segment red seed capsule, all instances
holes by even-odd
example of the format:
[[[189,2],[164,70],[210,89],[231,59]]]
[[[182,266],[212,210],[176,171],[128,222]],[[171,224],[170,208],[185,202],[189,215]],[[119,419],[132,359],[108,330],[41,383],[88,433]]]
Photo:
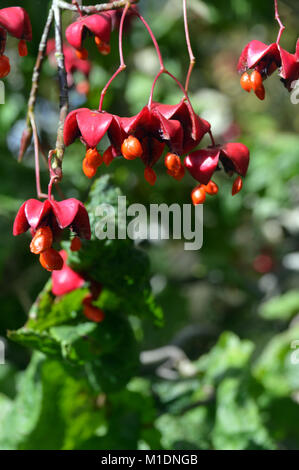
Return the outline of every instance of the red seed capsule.
[[[241,86],[245,91],[250,92],[252,88],[252,86],[249,74],[246,71],[241,77],[240,82]]]
[[[111,48],[109,44],[104,42],[102,42],[98,45],[97,46],[98,50],[101,54],[105,56],[109,54],[111,52]]]
[[[20,40],[18,44],[18,49],[20,57],[24,57],[28,55],[28,53],[27,44],[25,40]]]
[[[103,162],[104,162],[106,166],[108,166],[110,165],[114,158],[111,145],[105,151],[103,155]]]
[[[71,251],[75,252],[80,250],[82,246],[82,243],[79,237],[77,236],[76,236],[72,239],[70,247]]]
[[[201,185],[199,185],[193,189],[191,193],[191,198],[194,205],[203,204],[205,201],[206,197],[206,193],[205,188]]]
[[[5,77],[9,74],[10,70],[10,64],[9,59],[7,56],[3,55],[1,56],[0,57],[0,78],[4,78]]]
[[[233,196],[239,192],[240,192],[243,186],[243,182],[241,177],[239,175],[234,181],[232,187],[232,194]]]
[[[211,180],[210,180],[208,184],[204,186],[204,188],[207,194],[212,195],[213,195],[217,194],[219,189],[216,183]]]
[[[50,227],[46,226],[47,227],[42,227],[37,230],[31,242],[30,247],[30,251],[34,254],[39,254],[50,248],[51,248],[53,241],[53,235],[51,230]]]
[[[89,82],[86,80],[82,80],[76,85],[76,89],[79,94],[86,95],[89,93],[90,85],[89,87]]]
[[[261,100],[264,100],[265,98],[265,89],[263,85],[261,85],[261,87],[256,90],[255,93],[257,97]]]
[[[87,60],[88,56],[88,51],[84,48],[80,49],[76,49],[75,52],[78,59],[83,60]]]
[[[185,173],[185,169],[183,165],[182,164],[180,170],[176,173],[175,174],[173,173],[169,170],[167,170],[167,173],[171,176],[176,180],[179,181],[184,177]]]
[[[87,158],[84,158],[82,166],[83,171],[86,177],[87,176],[89,178],[93,178],[95,175],[97,171],[97,166],[93,166],[89,165]]]
[[[154,170],[150,167],[146,167],[144,171],[144,176],[146,180],[150,185],[154,185],[156,181],[157,176]]]
[[[39,260],[41,265],[48,271],[61,270],[63,266],[63,259],[59,253],[59,252],[52,248],[49,248],[49,249],[41,253],[40,256]]]
[[[101,155],[99,153],[96,148],[89,148],[86,153],[85,156],[85,157],[87,160],[88,165],[94,167],[98,167],[102,164],[103,160]]]
[[[90,320],[99,323],[103,321],[105,317],[104,311],[92,305],[92,303],[93,297],[90,295],[83,299],[83,314]]]
[[[252,73],[250,78],[251,86],[255,93],[258,89],[260,89],[263,84],[263,82],[262,75],[256,70],[255,69]]]
[[[128,160],[132,160],[136,158],[141,157],[143,150],[140,142],[137,138],[133,136],[129,136],[128,138],[123,141],[121,148],[122,155]]]
[[[178,155],[170,153],[169,153],[165,156],[165,160],[164,162],[166,167],[172,175],[174,175],[180,172],[182,165],[181,161]]]
[[[102,40],[97,36],[96,37],[95,35],[94,40],[97,46],[100,46],[102,44]]]

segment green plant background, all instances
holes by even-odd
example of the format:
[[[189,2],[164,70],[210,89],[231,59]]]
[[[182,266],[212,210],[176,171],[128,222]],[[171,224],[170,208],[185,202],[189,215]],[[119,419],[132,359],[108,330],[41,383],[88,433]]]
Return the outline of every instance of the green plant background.
[[[207,199],[204,209],[204,244],[199,252],[185,252],[182,242],[144,243],[138,248],[129,241],[100,242],[95,239],[71,260],[73,266],[86,268],[105,287],[98,303],[106,312],[106,320],[98,326],[85,320],[80,303],[86,292],[85,287],[55,302],[50,292],[49,277],[29,251],[29,235],[12,238],[12,224],[16,211],[24,200],[35,196],[33,149],[29,149],[21,166],[16,159],[20,135],[23,128],[32,70],[48,2],[24,0],[22,4],[30,14],[34,35],[27,59],[18,59],[15,39],[9,39],[7,49],[13,69],[5,81],[6,101],[0,108],[1,185],[0,190],[0,258],[1,294],[0,335],[6,346],[6,365],[0,365],[0,449],[299,449],[299,365],[291,362],[292,342],[299,339],[299,208],[299,122],[298,105],[292,104],[288,93],[274,74],[266,83],[266,100],[262,102],[241,90],[235,65],[242,48],[253,37],[269,43],[275,40],[277,32],[272,3],[255,0],[189,0],[190,31],[197,63],[190,85],[190,95],[196,111],[212,122],[218,141],[230,136],[247,144],[251,151],[251,164],[241,193],[233,199],[230,194],[231,180],[220,174],[214,178],[221,188],[217,197]],[[86,199],[94,227],[94,207],[101,201],[115,203],[118,194],[126,194],[130,203],[189,203],[193,182],[188,176],[179,184],[165,174],[162,162],[158,164],[158,181],[153,189],[144,181],[142,163],[119,160],[100,172],[103,176],[91,187],[81,171],[83,148],[79,142],[68,148],[65,155],[63,189],[65,196]],[[105,100],[105,108],[122,116],[137,113],[147,101],[157,61],[149,38],[141,24],[135,23],[123,42],[128,69],[113,84]],[[183,80],[188,66],[180,1],[141,0],[140,7],[156,34],[168,68]],[[58,88],[55,71],[46,60],[41,81],[36,117],[45,149],[54,146],[57,121]],[[89,48],[94,67],[90,79],[91,88],[87,101],[74,90],[70,93],[71,106],[97,107],[100,90],[117,66],[117,36],[113,34],[111,56],[101,57],[90,39]],[[140,364],[140,352],[168,346],[175,346],[185,353],[187,360],[174,363],[168,378],[161,370],[161,363]],[[298,6],[295,0],[279,2],[283,20],[287,27],[282,40],[283,47],[293,52],[298,32]],[[164,77],[156,88],[155,99],[174,104],[181,97],[178,88]],[[260,273],[256,268],[262,254],[273,260],[268,272]],[[47,185],[47,172],[43,165],[42,182]],[[14,6],[15,2],[5,1],[1,7]],[[72,17],[65,14],[63,20],[66,26]]]

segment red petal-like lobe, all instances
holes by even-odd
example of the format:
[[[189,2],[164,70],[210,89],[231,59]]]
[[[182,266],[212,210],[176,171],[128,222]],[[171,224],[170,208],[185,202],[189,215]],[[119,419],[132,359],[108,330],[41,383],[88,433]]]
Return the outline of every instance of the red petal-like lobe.
[[[143,153],[141,157],[141,159],[145,165],[145,166],[149,167],[153,167],[154,164],[158,161],[162,154],[164,150],[165,144],[161,142],[155,138],[150,136],[147,136],[142,139],[142,145]]]
[[[242,176],[246,176],[247,171],[249,163],[250,153],[248,148],[244,144],[240,143],[229,143],[221,146],[221,153],[220,160],[222,160],[223,155],[231,161],[233,168],[238,174]]]
[[[30,227],[26,217],[25,210],[25,208],[27,201],[22,204],[22,205],[19,210],[14,221],[13,230],[13,235],[16,236],[21,234],[27,231]]]
[[[299,58],[296,57],[296,52],[295,54],[291,54],[284,49],[280,48],[281,62],[281,66],[280,75],[284,80],[286,88],[290,91],[291,90],[292,82],[299,80]]]
[[[146,105],[138,114],[129,118],[121,118],[121,123],[122,127],[127,135],[134,134],[139,128],[144,129],[144,136],[149,132],[156,131],[157,126],[153,127],[152,122],[152,117],[148,107]]]
[[[103,13],[101,14],[95,14],[93,15],[80,17],[77,21],[68,26],[65,33],[67,41],[76,49],[81,49],[85,34],[86,30],[90,31],[94,35],[99,37],[103,42],[109,43],[112,26],[111,21],[111,15]]]
[[[21,39],[28,40],[28,41],[32,40],[32,31],[30,19],[26,11],[21,7],[9,7],[0,10],[0,26],[6,30],[9,34],[16,38]]]
[[[55,296],[59,296],[64,295],[83,286],[85,281],[79,274],[71,269],[66,263],[67,258],[67,254],[63,249],[59,252],[62,257],[64,261],[63,267],[61,270],[53,271],[52,274],[52,291]]]
[[[220,149],[213,148],[209,149],[204,149],[193,152],[185,157],[184,163],[186,167],[195,180],[203,184],[208,184],[214,172],[217,168],[220,154]]]
[[[74,110],[69,113],[65,120],[64,127],[64,142],[66,146],[67,146],[73,143],[80,135],[80,131],[78,125],[77,118],[77,114],[83,111],[89,111],[89,109],[87,108],[80,108]]]
[[[84,110],[77,113],[77,120],[79,129],[82,137],[89,147],[96,147],[103,137],[107,131],[114,116],[109,113],[95,111],[89,110]]]
[[[110,125],[108,130],[108,134],[112,147],[117,150],[117,154],[120,155],[121,153],[121,146],[123,142],[123,141],[127,136],[127,135],[123,129],[122,124],[122,119],[118,116],[113,114],[113,118]]]
[[[280,65],[280,56],[278,48],[276,43],[270,44],[269,46],[257,40],[253,40],[245,46],[243,50],[239,59],[238,66],[238,70],[241,74],[248,69],[254,68],[262,59],[272,60],[275,61],[278,66]]]
[[[25,213],[29,226],[34,230],[36,230],[44,218],[48,216],[52,209],[51,204],[49,200],[45,200],[44,202],[34,199],[30,199],[26,202],[25,209]]]
[[[179,121],[181,124],[184,132],[182,153],[186,153],[190,151],[197,146],[203,137],[210,129],[210,124],[206,121],[200,118],[194,111],[190,104],[183,99],[176,105],[167,105],[156,103],[154,103],[154,108],[160,112],[166,119]]]
[[[88,213],[87,212],[83,204],[79,201],[78,211],[76,216],[72,223],[71,227],[72,229],[79,237],[84,238],[88,240],[91,238],[91,231]]]
[[[183,144],[183,131],[182,126],[180,122],[176,120],[168,120],[157,110],[153,110],[159,120],[160,124],[160,130],[159,134],[161,134],[163,141],[166,141],[170,149],[171,150],[179,154],[182,152]]]

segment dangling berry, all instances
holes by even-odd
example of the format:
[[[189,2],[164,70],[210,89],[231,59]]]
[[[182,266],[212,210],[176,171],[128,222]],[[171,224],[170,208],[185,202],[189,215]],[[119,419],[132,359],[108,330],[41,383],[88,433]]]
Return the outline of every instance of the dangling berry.
[[[239,192],[240,192],[243,186],[243,182],[241,177],[239,175],[234,181],[234,182],[232,186],[232,194],[233,196]]]
[[[76,49],[75,52],[78,59],[83,60],[87,60],[88,56],[88,51],[84,48],[80,49]]]
[[[103,161],[107,167],[108,166],[109,166],[111,162],[112,162],[114,158],[113,155],[112,148],[110,145],[105,151],[103,155]]]
[[[98,50],[101,54],[105,56],[107,55],[111,52],[111,48],[109,44],[104,42],[102,42],[98,45],[97,46]]]
[[[87,80],[83,80],[76,85],[76,89],[79,94],[86,95],[89,93],[90,85],[89,87],[89,82]]]
[[[18,44],[18,49],[20,57],[24,57],[28,55],[28,53],[27,44],[25,40],[20,40]]]
[[[256,70],[255,69],[252,73],[250,78],[251,86],[255,93],[258,89],[260,89],[263,84],[263,82],[262,75]]]
[[[9,74],[10,70],[10,65],[8,56],[2,55],[0,57],[0,78],[4,78],[5,77]]]
[[[172,175],[178,174],[180,171],[182,166],[181,161],[178,155],[170,153],[169,153],[165,156],[165,160],[164,162],[166,167]]]
[[[219,189],[216,183],[211,180],[210,180],[208,184],[204,186],[204,188],[207,194],[212,195],[213,195],[217,194]]]
[[[97,35],[96,37],[95,35],[94,40],[97,46],[101,45],[102,41]]]
[[[110,45],[101,40],[98,36],[94,36],[96,37],[94,39],[96,44],[99,51],[102,55],[107,55],[110,53],[111,49]]]
[[[48,271],[61,270],[63,266],[63,259],[59,253],[59,252],[52,248],[49,248],[49,249],[41,253],[40,256],[39,260],[42,266]]]
[[[265,98],[265,89],[263,83],[260,88],[258,88],[255,92],[256,96],[261,100],[264,100]]]
[[[92,303],[93,297],[90,295],[83,299],[83,314],[90,320],[99,323],[103,321],[105,317],[105,315],[103,311],[97,307],[93,306]]]
[[[82,164],[82,168],[85,175],[86,176],[91,179],[92,178],[96,175],[97,170],[98,166],[91,165],[88,163],[88,159],[85,157]]]
[[[71,251],[75,252],[80,250],[82,246],[82,243],[79,237],[77,236],[76,236],[72,239],[70,247]]]
[[[133,136],[129,136],[128,138],[123,141],[121,148],[122,155],[127,159],[129,160],[133,160],[136,158],[141,157],[143,150],[140,142],[137,138]]]
[[[89,166],[98,168],[102,163],[103,162],[102,157],[99,153],[96,148],[89,148],[86,152],[85,158],[87,159],[87,162]]]
[[[205,188],[201,185],[199,185],[193,189],[191,193],[191,195],[192,201],[194,205],[203,204],[205,201],[206,197],[206,193]]]
[[[185,173],[185,169],[183,165],[182,164],[178,172],[177,173],[173,173],[169,170],[167,170],[167,173],[171,176],[178,181],[179,181],[184,177]]]
[[[252,88],[252,86],[249,74],[246,71],[241,77],[240,82],[241,86],[245,91],[250,92]]]
[[[144,176],[146,180],[150,185],[154,185],[156,181],[157,176],[154,170],[150,167],[146,167],[144,171]]]
[[[37,230],[31,242],[30,247],[30,251],[35,254],[39,254],[50,248],[51,248],[53,241],[53,235],[51,230],[50,227],[46,226],[47,227],[42,227]]]

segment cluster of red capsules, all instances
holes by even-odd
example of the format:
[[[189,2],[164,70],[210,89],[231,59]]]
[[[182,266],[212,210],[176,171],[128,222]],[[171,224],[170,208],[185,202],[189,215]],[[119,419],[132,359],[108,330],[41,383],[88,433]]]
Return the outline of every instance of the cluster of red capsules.
[[[278,10],[277,0],[274,0],[275,12],[275,18],[279,25],[279,30],[276,42],[269,45],[265,44],[258,40],[253,40],[246,45],[241,54],[238,65],[238,71],[242,74],[240,82],[243,89],[249,93],[252,89],[260,100],[264,100],[265,96],[265,90],[263,82],[265,80],[277,70],[279,71],[279,77],[289,92],[296,86],[296,83],[299,79],[299,39],[297,40],[296,49],[294,54],[288,52],[280,46],[281,37],[285,27],[281,22]],[[250,76],[247,71],[253,70]]]
[[[15,38],[19,39],[18,47],[19,55],[22,57],[27,56],[27,45],[26,41],[32,41],[32,32],[31,23],[28,15],[24,8],[18,7],[7,7],[9,8],[0,9],[0,78],[5,78],[9,73],[11,68],[10,65],[9,58],[4,54],[6,46],[7,34]]]
[[[121,156],[128,160],[140,159],[145,166],[144,177],[149,184],[154,185],[157,178],[154,166],[165,152],[164,161],[167,173],[178,182],[185,176],[186,169],[199,184],[191,193],[193,204],[203,203],[207,194],[213,195],[218,192],[218,186],[211,179],[215,171],[223,168],[228,175],[237,174],[232,187],[232,194],[236,194],[242,187],[242,179],[246,174],[249,162],[249,151],[245,145],[239,143],[222,145],[217,145],[214,140],[210,124],[194,111],[188,93],[188,86],[194,62],[194,58],[190,43],[185,0],[183,4],[185,29],[190,61],[185,87],[165,67],[157,41],[150,27],[134,5],[129,4],[123,9],[120,19],[118,14],[120,65],[102,91],[100,99],[99,109],[78,108],[70,112],[65,121],[64,128],[64,142],[68,147],[78,138],[86,147],[82,166],[84,174],[89,178],[93,178],[102,162],[108,165],[116,158]],[[156,49],[161,68],[154,79],[148,102],[137,115],[130,117],[122,117],[108,112],[103,109],[104,96],[115,77],[126,67],[123,56],[122,39],[125,20],[128,15],[132,18],[137,17],[142,21],[149,33]],[[108,12],[84,16],[81,12],[78,19],[66,29],[66,39],[78,52],[81,60],[89,55],[83,45],[86,34],[93,35],[97,41],[108,45],[111,31],[115,22],[115,12]],[[177,105],[169,105],[153,101],[153,94],[157,81],[162,74],[170,75],[184,94]],[[205,149],[195,150],[206,134],[210,135],[211,145]],[[105,135],[109,138],[110,144],[101,156],[98,148]]]

